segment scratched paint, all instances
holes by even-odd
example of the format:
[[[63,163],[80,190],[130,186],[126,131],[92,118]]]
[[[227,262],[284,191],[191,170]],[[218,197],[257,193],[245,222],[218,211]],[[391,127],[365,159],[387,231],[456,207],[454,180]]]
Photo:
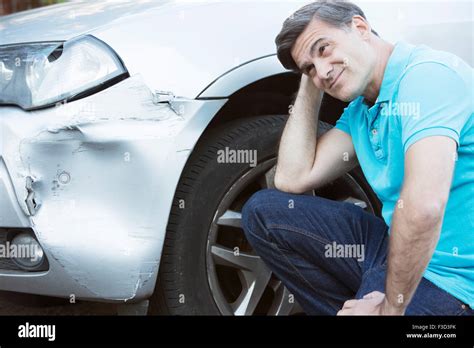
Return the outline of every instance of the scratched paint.
[[[87,98],[44,110],[25,112],[17,108],[6,108],[0,120],[2,135],[2,156],[9,172],[18,203],[44,249],[50,264],[49,276],[37,277],[36,283],[23,281],[17,277],[7,285],[7,277],[0,274],[0,287],[5,289],[21,287],[20,291],[42,293],[66,297],[73,293],[79,298],[124,301],[146,297],[153,291],[157,273],[169,210],[177,181],[190,151],[206,124],[225,101],[200,101],[176,98],[172,107],[167,103],[158,103],[139,75],[127,79],[108,89]],[[63,284],[54,286],[53,273],[55,278],[63,279]],[[189,133],[189,139],[176,140]],[[206,116],[198,119],[199,113]]]

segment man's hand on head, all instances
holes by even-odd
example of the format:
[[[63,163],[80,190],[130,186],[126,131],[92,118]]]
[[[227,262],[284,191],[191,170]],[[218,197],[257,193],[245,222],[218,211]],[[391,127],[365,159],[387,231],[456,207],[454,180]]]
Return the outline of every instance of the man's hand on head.
[[[306,98],[309,98],[310,102],[315,105],[319,104],[321,101],[323,96],[323,92],[319,89],[316,86],[312,80],[308,75],[302,74],[300,84],[300,89],[299,93]]]

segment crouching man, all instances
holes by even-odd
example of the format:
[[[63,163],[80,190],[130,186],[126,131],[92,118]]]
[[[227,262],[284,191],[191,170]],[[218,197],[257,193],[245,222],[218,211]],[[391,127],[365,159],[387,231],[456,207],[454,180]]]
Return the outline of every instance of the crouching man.
[[[243,208],[243,227],[249,241],[267,265],[287,287],[308,314],[323,315],[404,315],[473,315],[474,301],[474,102],[473,69],[458,57],[448,53],[400,42],[394,45],[383,40],[371,27],[360,8],[349,2],[315,2],[300,9],[285,21],[276,41],[279,60],[285,67],[303,73],[298,94],[281,138],[275,181],[276,190],[262,190],[253,195]],[[359,164],[368,182],[383,204],[381,219],[350,203],[338,202],[303,194],[333,180]],[[349,103],[333,129],[317,139],[318,109],[322,92]],[[335,255],[327,250],[336,250],[338,246],[357,246],[363,255]]]

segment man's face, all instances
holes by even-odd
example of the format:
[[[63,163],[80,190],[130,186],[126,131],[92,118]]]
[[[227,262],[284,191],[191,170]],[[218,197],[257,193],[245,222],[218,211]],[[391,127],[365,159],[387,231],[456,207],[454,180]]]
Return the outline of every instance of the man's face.
[[[301,71],[311,78],[316,87],[336,98],[343,101],[351,101],[364,93],[371,79],[371,73],[375,65],[375,55],[368,42],[370,28],[365,28],[366,23],[361,23],[359,18],[354,17],[351,27],[345,28],[338,28],[319,20],[312,20],[297,39],[291,51],[291,55]]]

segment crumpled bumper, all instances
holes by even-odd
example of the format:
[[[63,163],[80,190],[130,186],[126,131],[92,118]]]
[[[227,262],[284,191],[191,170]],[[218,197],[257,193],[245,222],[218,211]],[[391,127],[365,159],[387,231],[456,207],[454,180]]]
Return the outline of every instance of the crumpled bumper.
[[[172,109],[167,103],[154,104],[152,92],[144,85],[140,76],[133,76],[93,96],[45,110],[27,112],[15,107],[0,107],[0,228],[30,228],[43,248],[49,263],[48,271],[34,272],[0,269],[0,289],[54,296],[111,301],[139,300],[148,297],[154,289],[170,209],[179,177],[192,148],[213,116],[224,104],[225,100],[178,100]]]

